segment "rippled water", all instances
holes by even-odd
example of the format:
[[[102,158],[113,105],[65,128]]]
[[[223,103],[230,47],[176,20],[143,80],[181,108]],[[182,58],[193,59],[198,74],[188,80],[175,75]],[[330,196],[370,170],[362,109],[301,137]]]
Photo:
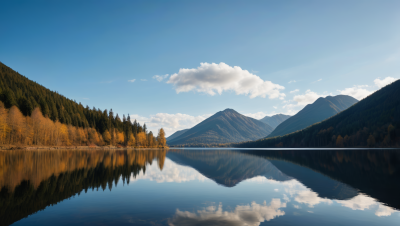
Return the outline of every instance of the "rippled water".
[[[67,150],[53,151],[0,151],[0,225],[182,225],[262,225],[266,224],[279,225],[400,225],[400,215],[398,211],[400,207],[400,150],[319,150],[205,149],[172,149],[168,151],[156,150],[94,151]]]

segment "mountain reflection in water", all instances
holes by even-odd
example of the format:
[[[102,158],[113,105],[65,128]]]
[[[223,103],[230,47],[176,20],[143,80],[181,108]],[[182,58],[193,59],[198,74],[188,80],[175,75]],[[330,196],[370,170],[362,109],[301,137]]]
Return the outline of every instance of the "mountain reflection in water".
[[[278,224],[302,224],[294,217],[307,217],[303,225],[311,225],[321,223],[312,214],[319,211],[322,216],[342,217],[345,225],[355,224],[354,219],[341,209],[360,211],[368,211],[378,218],[370,218],[371,222],[392,225],[388,217],[396,213],[400,205],[398,191],[400,187],[399,173],[400,153],[396,150],[280,150],[172,149],[168,151],[157,149],[148,150],[88,151],[75,150],[27,151],[0,151],[0,225],[19,224],[34,224],[34,217],[38,211],[55,207],[70,197],[83,196],[92,190],[108,190],[115,195],[120,191],[112,188],[119,184],[129,184],[133,191],[124,193],[125,199],[113,203],[121,206],[118,211],[111,209],[107,210],[109,215],[96,212],[96,208],[86,203],[85,211],[90,208],[92,218],[81,217],[79,221],[71,217],[64,223],[89,224],[105,216],[111,221],[103,224],[174,225],[259,225],[270,220]],[[98,201],[106,207],[112,205],[110,200],[100,193],[95,193]],[[156,205],[143,204],[155,198],[159,200]],[[40,218],[35,221],[37,225],[45,224]],[[128,201],[130,196],[136,194],[134,201]]]

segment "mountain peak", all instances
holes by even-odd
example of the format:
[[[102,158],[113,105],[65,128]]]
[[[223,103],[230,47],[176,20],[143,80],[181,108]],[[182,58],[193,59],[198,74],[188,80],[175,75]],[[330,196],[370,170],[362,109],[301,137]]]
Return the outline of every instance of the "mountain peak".
[[[232,112],[237,113],[234,109],[228,108],[227,108],[221,112]]]
[[[270,126],[260,121],[243,115],[232,109],[228,108],[218,112],[172,140],[168,141],[168,145],[193,145],[204,144],[227,143],[239,142],[259,139],[268,135],[274,129]]]

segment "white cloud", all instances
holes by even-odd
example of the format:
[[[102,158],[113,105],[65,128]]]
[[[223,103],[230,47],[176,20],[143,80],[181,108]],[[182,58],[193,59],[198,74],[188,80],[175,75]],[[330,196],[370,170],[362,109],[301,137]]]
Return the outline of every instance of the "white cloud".
[[[353,210],[362,210],[369,209],[372,205],[376,204],[376,201],[372,198],[368,196],[361,194],[358,195],[349,200],[337,200],[336,202],[342,205],[343,206],[350,208]]]
[[[136,79],[131,79],[133,80],[128,80],[128,82],[132,82],[132,83],[136,81]]]
[[[300,209],[301,209],[300,206],[296,205],[292,205],[295,207],[293,208]]]
[[[381,204],[380,204],[376,212],[375,211],[375,215],[380,217],[385,216],[389,216],[393,213],[397,211],[392,208]]]
[[[165,74],[167,75],[154,75],[152,78],[157,80],[158,82],[162,82],[161,81],[169,76],[169,74]]]
[[[380,78],[375,79],[374,81],[375,85],[379,87],[380,88],[381,88],[387,85],[392,83],[393,82],[397,80],[396,78],[391,77],[387,77],[381,80]]]
[[[296,80],[292,80],[288,82],[289,84],[292,83],[296,83]]]
[[[290,200],[289,197],[285,194],[283,194],[283,200],[287,202],[291,201]]]
[[[194,212],[176,210],[176,213],[172,220],[168,221],[170,226],[185,225],[231,225],[238,226],[242,225],[251,226],[257,226],[264,221],[268,221],[275,218],[279,216],[283,216],[285,212],[279,209],[286,207],[286,203],[282,203],[279,199],[272,199],[272,200],[269,206],[264,200],[264,204],[257,204],[256,202],[252,202],[251,205],[239,205],[231,212],[223,211],[221,202],[218,206],[210,206],[202,210],[197,211],[197,213],[192,213]]]
[[[360,100],[368,96],[373,93],[373,92],[366,89],[363,87],[369,87],[366,85],[361,85],[359,86],[355,86],[351,88],[346,88],[343,90],[337,90],[341,93],[339,94],[348,95],[353,97],[356,99]]]
[[[330,204],[333,202],[329,199],[319,197],[318,194],[310,190],[302,190],[304,191],[300,191],[296,194],[298,194],[295,199],[296,202],[308,204],[308,206],[312,208],[316,205],[322,202],[324,202]]]
[[[366,85],[356,85],[350,88],[346,88],[343,90],[336,90],[341,93],[339,94],[347,95],[351,96],[359,100],[363,99],[368,96],[375,92],[376,90],[371,91],[367,89],[370,86]],[[374,80],[374,84],[379,88],[381,88],[397,80],[396,78],[391,77],[387,77],[383,79],[378,78]]]
[[[327,95],[318,94],[310,90],[308,90],[302,95],[298,95],[294,96],[293,100],[298,103],[296,104],[300,106],[306,106],[304,105],[310,104],[317,100],[318,98],[322,97],[326,97]]]
[[[299,92],[299,89],[296,89],[289,92],[292,94],[293,93]]]
[[[318,82],[322,81],[322,77],[321,79],[317,80],[317,82]]]
[[[131,115],[131,119],[135,121],[135,119],[143,125],[143,123],[146,123],[147,128],[155,134],[157,134],[159,128],[163,128],[165,131],[167,137],[171,135],[176,131],[184,129],[188,129],[194,126],[212,115],[208,114],[197,116],[193,116],[179,113],[175,114],[161,113],[157,113],[157,114],[146,117],[141,116],[137,115]]]
[[[283,99],[286,94],[279,92],[285,88],[280,85],[272,83],[271,81],[265,81],[256,75],[253,74],[246,70],[244,70],[237,66],[232,67],[222,62],[218,64],[214,63],[203,63],[197,68],[187,69],[181,68],[178,73],[171,75],[167,83],[173,84],[177,93],[184,92],[194,91],[206,93],[210,95],[221,94],[225,91],[233,91],[238,95],[249,95],[250,98],[261,97],[265,98],[267,95],[271,100],[276,98]]]
[[[264,112],[258,112],[256,113],[248,113],[242,114],[248,117],[250,117],[256,119],[261,119],[265,117],[266,116],[268,115]]]
[[[277,106],[273,106],[274,109],[277,109]]]
[[[290,115],[294,115],[299,111],[300,111],[302,106],[295,104],[287,104],[285,105],[281,108],[286,110],[287,111],[281,114]],[[286,103],[288,103],[287,101]]]

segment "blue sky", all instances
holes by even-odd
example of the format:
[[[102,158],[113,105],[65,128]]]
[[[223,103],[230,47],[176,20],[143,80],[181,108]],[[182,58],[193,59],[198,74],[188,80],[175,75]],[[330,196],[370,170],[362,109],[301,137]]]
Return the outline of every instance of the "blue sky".
[[[61,94],[91,107],[112,109],[121,115],[130,113],[154,130],[160,126],[165,127],[168,135],[177,130],[190,127],[215,112],[229,108],[256,118],[277,113],[294,114],[306,104],[311,103],[318,97],[328,95],[348,94],[360,99],[400,76],[400,1],[359,1],[32,1],[0,1],[0,61],[29,78]],[[156,79],[156,75],[164,77],[161,82]]]

